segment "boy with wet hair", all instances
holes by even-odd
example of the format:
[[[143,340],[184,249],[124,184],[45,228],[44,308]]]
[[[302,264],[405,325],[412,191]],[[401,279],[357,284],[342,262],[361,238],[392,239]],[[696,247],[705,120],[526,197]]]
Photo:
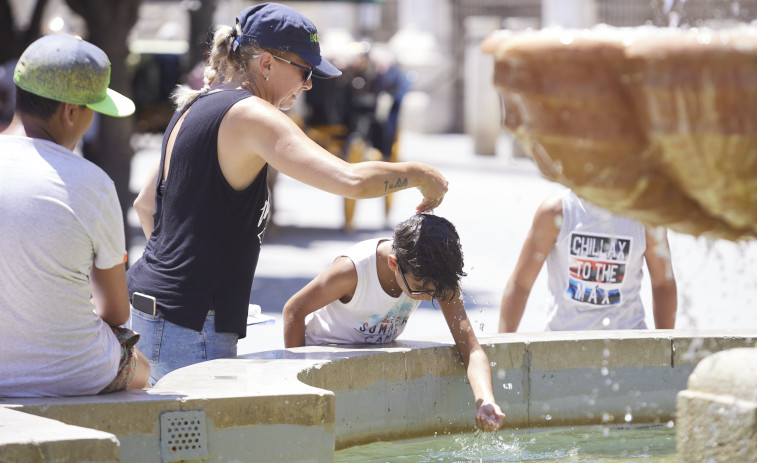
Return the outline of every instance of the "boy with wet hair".
[[[384,344],[394,341],[403,331],[411,314],[423,300],[435,300],[439,305],[460,353],[476,400],[476,427],[486,431],[494,431],[501,426],[504,415],[493,398],[490,364],[474,333],[462,302],[459,280],[463,275],[463,256],[458,235],[453,225],[446,219],[430,214],[417,214],[396,226],[393,239],[383,238],[366,240],[356,244],[335,259],[331,265],[286,302],[283,312],[285,346],[289,348],[307,345],[338,344]]]
[[[458,235],[453,225],[447,220],[441,217],[417,214],[396,226],[394,234],[393,247],[400,271],[416,276],[423,289],[433,287],[432,291],[427,291],[434,299],[442,301],[450,301],[459,291],[459,279],[467,275],[463,270],[463,255]]]

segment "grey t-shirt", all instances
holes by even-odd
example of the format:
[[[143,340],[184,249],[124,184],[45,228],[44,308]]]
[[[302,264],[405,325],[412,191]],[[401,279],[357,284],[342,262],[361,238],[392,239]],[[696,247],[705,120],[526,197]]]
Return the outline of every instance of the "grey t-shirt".
[[[89,395],[98,393],[115,378],[120,358],[120,346],[110,328],[94,311],[88,277],[94,265],[104,270],[122,263],[125,255],[125,242],[121,210],[112,180],[98,167],[61,146],[48,141],[0,134],[0,395],[13,397]]]

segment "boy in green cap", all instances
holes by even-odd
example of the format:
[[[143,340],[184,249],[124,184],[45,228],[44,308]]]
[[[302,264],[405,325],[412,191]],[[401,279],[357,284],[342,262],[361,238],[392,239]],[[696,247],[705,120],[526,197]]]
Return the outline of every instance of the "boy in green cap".
[[[120,326],[129,319],[129,304],[125,273],[125,240],[121,210],[113,182],[101,169],[72,152],[92,122],[93,110],[110,116],[123,117],[133,113],[134,105],[129,99],[109,89],[110,63],[105,53],[90,43],[71,35],[56,34],[42,37],[25,49],[15,68],[16,104],[13,121],[0,136],[0,271],[3,276],[0,280],[0,397],[82,396],[147,386],[149,363],[134,347],[139,335]]]

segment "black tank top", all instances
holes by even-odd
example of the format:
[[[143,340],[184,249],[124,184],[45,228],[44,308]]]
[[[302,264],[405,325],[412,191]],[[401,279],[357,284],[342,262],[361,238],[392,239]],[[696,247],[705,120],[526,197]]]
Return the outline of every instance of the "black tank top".
[[[243,191],[234,190],[223,176],[218,159],[217,144],[219,127],[226,112],[237,102],[252,96],[247,90],[226,90],[200,96],[181,112],[174,115],[166,131],[163,142],[154,216],[154,229],[146,245],[143,256],[128,270],[127,277],[130,296],[135,291],[156,296],[160,314],[172,323],[198,331],[202,329],[208,310],[216,310],[216,332],[236,332],[242,339],[246,334],[246,321],[251,289],[263,235],[269,215],[267,163],[252,184]],[[176,136],[167,179],[162,181],[168,136],[184,112],[188,112]]]

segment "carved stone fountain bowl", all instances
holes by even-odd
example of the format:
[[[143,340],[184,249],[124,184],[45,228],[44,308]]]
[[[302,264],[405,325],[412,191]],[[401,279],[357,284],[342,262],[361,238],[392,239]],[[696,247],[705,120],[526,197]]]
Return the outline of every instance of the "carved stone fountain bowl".
[[[734,240],[757,238],[757,28],[748,26],[725,29],[678,29],[650,27],[618,28],[603,26],[590,29],[546,29],[522,32],[497,31],[482,42],[482,50],[495,56],[494,83],[504,99],[504,123],[536,162],[542,174],[575,190],[578,195],[607,209],[656,226],[665,226],[678,232]]]

